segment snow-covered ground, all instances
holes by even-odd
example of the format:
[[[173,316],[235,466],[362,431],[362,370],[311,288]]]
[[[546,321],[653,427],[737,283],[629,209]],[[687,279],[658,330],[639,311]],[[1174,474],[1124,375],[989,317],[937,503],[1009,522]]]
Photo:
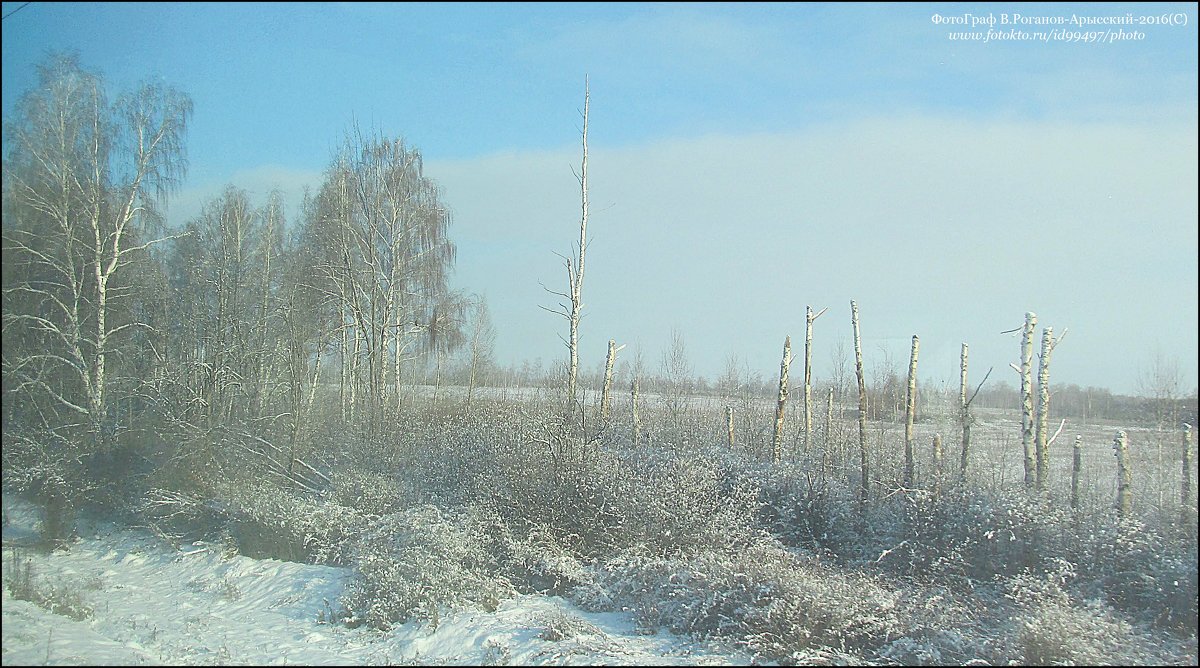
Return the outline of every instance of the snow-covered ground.
[[[411,622],[387,633],[324,623],[352,573],[351,569],[255,559],[223,552],[219,544],[198,543],[174,548],[145,531],[106,524],[80,524],[80,539],[67,550],[50,553],[23,546],[34,538],[39,512],[27,503],[5,497],[3,568],[3,665],[81,664],[94,665],[184,664],[308,665],[383,664],[564,665],[751,664],[753,657],[733,647],[701,643],[662,632],[655,636],[636,635],[631,617],[620,613],[589,613],[558,597],[527,595],[504,601],[495,612],[461,611],[446,614],[436,625]],[[76,615],[58,614],[11,595],[9,583],[26,561],[40,590],[61,589],[60,597],[75,600]]]

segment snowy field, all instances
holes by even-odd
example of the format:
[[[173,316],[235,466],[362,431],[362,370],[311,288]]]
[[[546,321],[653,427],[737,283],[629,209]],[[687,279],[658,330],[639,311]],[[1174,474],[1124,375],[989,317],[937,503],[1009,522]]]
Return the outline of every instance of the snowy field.
[[[219,544],[194,543],[177,550],[149,533],[105,524],[80,523],[80,539],[67,551],[46,552],[30,547],[40,517],[35,507],[5,497],[3,572],[3,665],[154,665],[158,664],[241,665],[440,665],[747,665],[753,658],[733,647],[690,641],[662,631],[652,636],[635,634],[632,618],[622,613],[589,613],[558,597],[526,595],[503,601],[495,612],[461,611],[443,617],[437,624],[410,622],[387,633],[323,623],[351,573],[349,569],[252,558],[226,553]],[[55,599],[69,603],[56,614],[32,602],[13,598],[7,584],[29,562],[36,588],[59,591]]]

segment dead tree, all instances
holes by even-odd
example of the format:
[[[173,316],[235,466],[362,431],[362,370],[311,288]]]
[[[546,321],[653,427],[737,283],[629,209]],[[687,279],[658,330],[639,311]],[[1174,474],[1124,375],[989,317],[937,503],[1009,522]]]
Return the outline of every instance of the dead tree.
[[[1021,363],[1019,368],[1013,365],[1020,375],[1022,406],[1022,438],[1024,473],[1024,481],[1027,488],[1032,488],[1035,482],[1036,468],[1036,453],[1034,439],[1034,406],[1032,392],[1032,339],[1037,320],[1034,312],[1026,312],[1025,323],[1022,329],[1021,356]]]
[[[730,406],[726,406],[725,411],[726,424],[728,441],[728,447],[733,448],[735,444],[735,436],[733,414],[733,408]]]
[[[823,447],[827,450],[829,449],[832,439],[834,412],[834,388],[830,387],[828,391],[824,440]],[[839,466],[843,464],[842,455],[839,447]]]
[[[1062,337],[1056,341],[1053,335],[1053,327],[1044,327],[1043,332],[1039,362],[1038,384],[1039,396],[1036,424],[1035,446],[1036,462],[1036,485],[1039,490],[1044,490],[1047,482],[1049,462],[1048,422],[1050,398],[1049,381],[1049,371],[1051,354]]]
[[[855,301],[851,300],[852,324],[854,341],[856,373],[858,386],[858,415],[860,470],[861,480],[859,498],[861,510],[865,512],[869,498],[869,467],[866,423],[868,407],[862,352],[858,309]]]
[[[590,89],[585,76],[585,102],[583,112],[582,143],[583,156],[581,170],[576,176],[581,188],[582,209],[579,240],[573,257],[563,257],[568,277],[568,293],[546,290],[569,301],[570,305],[559,303],[560,310],[544,309],[562,316],[569,321],[569,338],[567,345],[569,352],[567,383],[567,412],[573,412],[576,403],[577,391],[579,326],[583,305],[581,293],[584,275],[587,240],[586,234],[589,208],[587,178],[587,141]]]
[[[782,450],[782,443],[785,403],[788,395],[788,371],[791,363],[790,336],[786,336],[780,371],[780,380],[773,441],[773,460],[776,464],[781,460]]]
[[[602,392],[601,411],[601,420],[608,420],[610,409],[610,392],[612,381],[614,367],[617,353],[626,346],[617,347],[614,340],[610,339],[606,361],[605,374]]]
[[[811,394],[812,340],[812,332],[813,322],[828,309],[823,309],[818,313],[814,314],[811,306],[806,306],[806,326],[804,376],[804,446],[805,453],[809,450],[812,438],[812,398]]]
[[[919,337],[915,334],[912,339],[910,362],[907,380],[905,404],[905,462],[904,483],[905,489],[910,489],[914,486],[915,470],[913,443],[913,432],[916,404],[916,375],[919,347]]]
[[[1131,488],[1132,478],[1127,446],[1127,434],[1123,430],[1116,433],[1113,446],[1115,455],[1117,459],[1118,477],[1117,509],[1121,518],[1129,518],[1131,510],[1132,492]]]

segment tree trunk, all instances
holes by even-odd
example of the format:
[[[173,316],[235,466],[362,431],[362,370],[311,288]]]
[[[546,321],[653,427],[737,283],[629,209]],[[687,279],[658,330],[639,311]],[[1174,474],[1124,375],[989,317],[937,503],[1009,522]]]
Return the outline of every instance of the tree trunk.
[[[913,433],[916,405],[916,376],[919,347],[919,337],[915,334],[912,338],[910,362],[907,380],[907,385],[905,403],[905,461],[904,484],[906,490],[914,487],[915,473]]]
[[[968,397],[968,344],[964,342],[961,346],[960,367],[960,418],[962,435],[961,446],[961,457],[959,479],[964,484],[966,480],[968,461],[968,455],[970,443],[971,418],[969,410]]]
[[[791,361],[790,336],[786,336],[780,371],[780,376],[777,409],[776,411],[773,444],[773,462],[778,463],[781,459],[785,403],[788,395],[788,372]]]
[[[728,447],[733,448],[735,444],[735,437],[733,413],[733,409],[730,405],[725,408],[725,413],[727,433]]]
[[[811,375],[812,343],[812,335],[814,316],[812,306],[806,306],[806,325],[804,363],[804,451],[807,453],[811,445],[812,435],[812,416]]]
[[[1128,455],[1126,431],[1117,431],[1113,445],[1118,467],[1118,484],[1117,507],[1120,517],[1129,518],[1131,511],[1132,492],[1131,487],[1132,477]]]
[[[823,447],[829,451],[832,441],[834,406],[834,388],[830,387],[828,391],[825,427],[825,432],[823,442]],[[838,462],[839,467],[845,463],[839,453]]]
[[[1037,320],[1034,312],[1026,312],[1021,347],[1021,364],[1020,368],[1022,405],[1022,437],[1024,472],[1024,481],[1027,488],[1031,488],[1035,484],[1036,464],[1036,453],[1034,441],[1034,409],[1031,372],[1033,351],[1032,339]]]
[[[617,349],[616,348],[615,340],[610,339],[606,361],[604,380],[602,390],[601,411],[601,421],[608,420],[610,408],[610,392]]]
[[[1053,328],[1046,326],[1043,330],[1039,365],[1038,382],[1038,408],[1036,422],[1035,449],[1036,459],[1036,485],[1038,490],[1044,490],[1047,482],[1049,460],[1048,445],[1048,419],[1050,399],[1049,380],[1050,357],[1054,346]]]
[[[582,307],[581,290],[584,274],[586,248],[587,244],[586,231],[588,216],[587,162],[588,155],[587,146],[588,117],[590,96],[589,88],[585,78],[585,99],[582,136],[583,157],[580,177],[582,209],[577,265],[573,273],[569,271],[571,293],[570,328],[570,339],[569,344],[570,354],[568,384],[568,410],[573,411],[576,400],[578,365],[578,344],[580,315]]]
[[[858,309],[855,301],[851,300],[853,334],[854,340],[856,373],[858,388],[858,424],[859,438],[860,470],[861,479],[859,497],[860,509],[865,512],[869,499],[869,465],[866,422],[868,407],[862,352]]]

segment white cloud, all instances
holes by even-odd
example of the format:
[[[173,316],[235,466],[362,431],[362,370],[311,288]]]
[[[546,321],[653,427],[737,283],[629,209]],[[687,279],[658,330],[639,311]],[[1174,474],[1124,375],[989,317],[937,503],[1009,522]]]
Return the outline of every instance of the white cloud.
[[[1082,124],[966,121],[918,117],[824,125],[799,134],[698,137],[609,150],[593,141],[589,170],[591,210],[583,355],[602,356],[606,339],[641,340],[653,360],[673,325],[683,328],[699,371],[713,376],[732,348],[768,369],[785,334],[802,332],[804,305],[832,308],[817,327],[816,360],[826,360],[836,338],[848,336],[848,299],[859,300],[868,347],[884,343],[905,359],[910,335],[922,336],[922,373],[939,376],[956,368],[959,343],[971,343],[974,363],[1002,367],[1015,357],[1015,343],[998,333],[1015,325],[1026,310],[1038,311],[1044,324],[1071,328],[1071,338],[1055,358],[1056,374],[1062,381],[1132,391],[1137,370],[1111,360],[1155,344],[1180,353],[1187,368],[1196,369],[1196,125]],[[562,323],[536,306],[555,302],[538,284],[561,290],[564,272],[554,252],[566,253],[578,232],[579,194],[569,166],[579,163],[578,148],[427,163],[427,173],[442,183],[456,215],[459,284],[489,294],[500,332],[499,353],[512,359],[560,356]]]

